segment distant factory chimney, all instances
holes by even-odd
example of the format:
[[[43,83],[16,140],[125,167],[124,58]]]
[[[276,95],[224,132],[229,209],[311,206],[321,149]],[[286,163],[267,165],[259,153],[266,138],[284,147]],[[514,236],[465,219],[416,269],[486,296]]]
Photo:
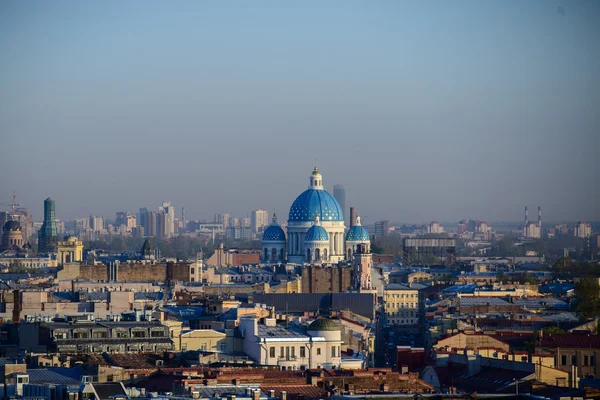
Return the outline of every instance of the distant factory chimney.
[[[529,207],[525,206],[525,226],[527,226],[528,222],[528,208]]]
[[[356,215],[354,207],[350,207],[350,227],[354,226],[355,221],[356,217]]]
[[[538,206],[538,226],[540,230],[540,234],[541,233],[542,227],[541,208],[542,207]]]

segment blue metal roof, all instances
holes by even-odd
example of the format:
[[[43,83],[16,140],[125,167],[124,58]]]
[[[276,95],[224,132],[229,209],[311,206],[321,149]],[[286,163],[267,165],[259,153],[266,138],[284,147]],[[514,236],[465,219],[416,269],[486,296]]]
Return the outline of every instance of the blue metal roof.
[[[307,232],[305,236],[305,241],[309,242],[312,241],[328,241],[329,239],[327,231],[321,226],[319,225],[313,225]]]
[[[346,236],[346,241],[369,241],[370,239],[369,233],[365,227],[357,225],[353,225],[347,233]]]
[[[318,189],[308,189],[299,195],[293,203],[290,209],[289,216],[289,221],[314,221],[317,214],[321,221],[343,221],[343,210],[335,198],[331,194],[324,190]]]
[[[278,225],[271,225],[265,229],[262,240],[265,241],[285,241],[286,239],[285,234],[282,228]]]

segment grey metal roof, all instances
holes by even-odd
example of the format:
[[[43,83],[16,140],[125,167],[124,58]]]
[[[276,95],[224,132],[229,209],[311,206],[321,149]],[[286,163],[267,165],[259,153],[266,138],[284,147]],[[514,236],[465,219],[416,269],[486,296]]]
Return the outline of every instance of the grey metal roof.
[[[563,300],[554,298],[516,298],[512,301],[520,306],[523,306],[529,309],[568,309],[568,303]]]
[[[164,294],[161,292],[135,292],[134,295],[134,300],[138,300],[138,301],[142,300],[151,301],[158,301],[163,299]]]
[[[504,299],[493,297],[486,298],[480,297],[462,297],[459,301],[461,306],[473,306],[492,305],[496,306],[509,305],[510,303]]]
[[[306,338],[310,336],[300,333],[284,327],[280,326],[270,327],[259,323],[257,337],[264,338]]]
[[[86,291],[85,296],[86,301],[108,301],[108,293],[106,292],[87,292]]]
[[[79,386],[81,383],[81,379],[84,374],[82,367],[75,367],[73,368],[58,368],[36,369],[28,369],[27,373],[29,376],[29,380],[31,384],[47,385],[58,385]]]

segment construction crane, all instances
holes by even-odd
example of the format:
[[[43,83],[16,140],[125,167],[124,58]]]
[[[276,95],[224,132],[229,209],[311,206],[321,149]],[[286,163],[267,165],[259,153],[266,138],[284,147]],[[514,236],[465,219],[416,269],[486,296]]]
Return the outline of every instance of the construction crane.
[[[16,194],[17,193],[13,192],[13,196],[12,203],[0,203],[0,205],[9,206],[12,208],[12,212],[14,213],[16,208],[21,206],[21,204],[17,203],[16,202]]]

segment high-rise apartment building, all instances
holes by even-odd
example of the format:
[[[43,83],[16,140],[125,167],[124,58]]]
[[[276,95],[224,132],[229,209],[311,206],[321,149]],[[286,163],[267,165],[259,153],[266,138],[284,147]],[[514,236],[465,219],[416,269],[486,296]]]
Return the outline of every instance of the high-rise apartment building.
[[[230,224],[229,225],[230,219],[230,215],[227,213],[218,213],[220,214],[215,214],[214,221],[215,223],[219,223],[223,224],[223,228],[225,229],[229,228]],[[239,220],[238,223],[239,225]]]
[[[537,223],[533,221],[529,221],[528,214],[528,208],[529,207],[525,206],[525,211],[523,232],[523,236],[527,238],[542,238],[542,226],[541,211],[541,207],[538,206],[538,219]]]
[[[173,207],[170,202],[163,201],[159,209],[159,213],[163,213],[165,216],[160,218],[161,224],[160,236],[170,237],[174,236],[175,232],[175,211]]]
[[[345,188],[343,185],[334,185],[333,190],[333,195],[340,205],[341,208],[344,216],[345,222],[346,225],[349,226],[349,221],[347,215],[348,214],[346,209],[345,196],[346,195]]]
[[[432,221],[428,226],[428,233],[431,234],[439,234],[444,232],[444,228],[440,223],[436,221]]]
[[[524,230],[524,236],[527,238],[541,238],[541,231],[537,223],[533,221],[529,221],[525,227]]]
[[[56,226],[55,203],[51,198],[47,198],[44,202],[44,220],[38,234],[38,251],[42,253],[49,253],[57,251],[58,235]]]
[[[251,227],[253,232],[256,233],[263,229],[265,226],[269,225],[268,211],[259,209],[258,209],[251,212]]]
[[[389,236],[389,221],[385,220],[383,220],[375,223],[374,230],[375,236],[378,237],[385,237]]]
[[[467,232],[468,226],[468,221],[463,219],[464,220],[459,221],[457,228],[457,233],[460,234]]]
[[[99,216],[90,216],[89,221],[89,226],[91,230],[95,232],[99,232],[103,231],[104,227],[104,221],[103,217]]]
[[[579,221],[576,225],[574,231],[574,236],[582,238],[586,238],[591,236],[592,235],[592,231],[591,226],[590,224],[585,222],[586,221]]]
[[[144,235],[146,236],[153,237],[158,235],[158,213],[153,211],[147,211],[146,216],[146,227],[144,227]]]
[[[247,217],[243,217],[245,218],[242,218],[240,222],[241,222],[241,227],[251,227],[251,218]]]

